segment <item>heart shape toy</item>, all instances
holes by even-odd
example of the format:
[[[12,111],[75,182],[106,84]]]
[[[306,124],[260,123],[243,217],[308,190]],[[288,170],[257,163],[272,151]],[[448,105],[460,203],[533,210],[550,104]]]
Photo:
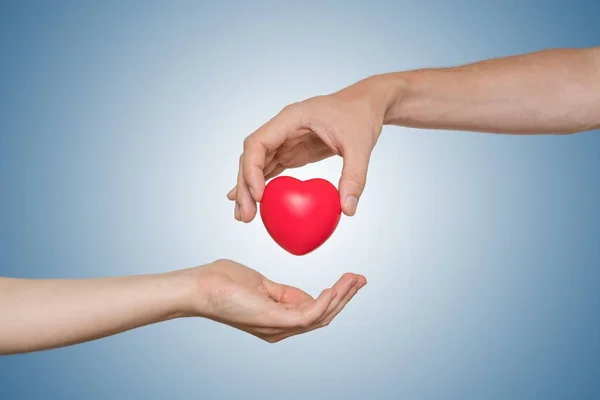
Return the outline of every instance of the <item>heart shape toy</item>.
[[[298,256],[305,255],[315,250],[331,237],[337,227],[341,217],[340,195],[335,186],[326,180],[322,179],[313,179],[302,181],[286,175],[272,180],[266,185],[260,205],[260,211],[261,217],[267,231],[274,241],[291,254]]]

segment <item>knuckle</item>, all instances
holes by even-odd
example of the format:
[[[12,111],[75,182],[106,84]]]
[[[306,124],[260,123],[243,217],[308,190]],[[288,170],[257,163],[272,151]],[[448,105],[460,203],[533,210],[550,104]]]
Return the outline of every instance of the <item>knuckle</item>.
[[[243,142],[243,146],[245,150],[250,148],[255,144],[255,140],[254,136],[250,135],[251,136],[246,137]]]
[[[281,111],[280,114],[282,117],[293,119],[297,125],[304,126],[308,126],[309,122],[308,114],[306,108],[306,102],[295,102],[285,106]]]
[[[350,182],[358,186],[361,190],[365,188],[366,182],[366,175],[362,173],[351,170],[346,170],[343,174],[345,179]]]
[[[296,109],[296,113],[298,118],[299,124],[302,127],[312,129],[313,127],[311,115],[307,102],[297,103]]]
[[[282,108],[281,112],[280,113],[282,114],[286,114],[295,111],[297,108],[299,103],[298,102],[294,102],[289,104],[288,104]]]

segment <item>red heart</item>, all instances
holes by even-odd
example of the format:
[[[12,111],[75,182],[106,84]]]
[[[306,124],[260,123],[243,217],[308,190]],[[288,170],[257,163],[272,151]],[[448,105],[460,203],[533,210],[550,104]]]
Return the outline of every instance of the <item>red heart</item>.
[[[287,176],[282,176],[271,180],[266,186],[260,205],[260,214],[267,231],[274,241],[291,254],[298,256],[308,254],[319,247],[330,238],[337,227],[341,217],[340,195],[336,187],[326,180],[322,179],[314,179],[303,181]]]

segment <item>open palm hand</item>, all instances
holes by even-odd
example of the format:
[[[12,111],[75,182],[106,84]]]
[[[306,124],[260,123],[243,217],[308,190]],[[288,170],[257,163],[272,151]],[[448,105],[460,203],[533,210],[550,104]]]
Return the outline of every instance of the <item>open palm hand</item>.
[[[361,275],[346,273],[330,288],[326,289],[316,298],[297,288],[273,282],[254,270],[230,260],[219,260],[204,267],[197,268],[192,270],[198,283],[200,295],[193,306],[196,313],[203,316],[239,329],[272,343],[277,342],[289,337],[327,326],[341,311],[357,292],[361,288],[366,284],[366,279]]]

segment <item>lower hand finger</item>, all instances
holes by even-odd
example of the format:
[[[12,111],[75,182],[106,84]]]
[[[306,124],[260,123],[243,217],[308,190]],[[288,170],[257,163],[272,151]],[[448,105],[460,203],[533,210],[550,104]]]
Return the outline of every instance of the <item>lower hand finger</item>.
[[[338,295],[335,300],[330,303],[330,306],[322,316],[309,327],[284,331],[278,334],[274,334],[268,338],[269,342],[274,343],[301,334],[307,333],[326,326],[341,312],[346,305],[362,287],[366,284],[366,279],[360,275],[357,279],[344,279],[346,275],[337,282],[336,286],[343,285],[339,290]]]
[[[337,296],[330,304],[328,308],[321,318],[314,323],[318,324],[330,314],[339,304],[345,298],[348,293],[352,288],[358,279],[357,275],[350,273],[346,273],[334,284],[333,288],[336,292]]]
[[[281,327],[288,330],[303,329],[312,325],[324,315],[330,304],[336,297],[336,293],[331,289],[325,289],[311,304],[303,309],[290,309],[285,307],[285,305],[280,305],[279,313],[272,313],[274,320],[270,325],[274,327]]]
[[[357,293],[360,289],[366,285],[366,280],[364,277],[360,277],[354,284],[347,293],[342,300],[338,303],[334,309],[328,312],[325,318],[321,319],[318,327],[323,327],[328,325],[344,308],[349,302]]]

